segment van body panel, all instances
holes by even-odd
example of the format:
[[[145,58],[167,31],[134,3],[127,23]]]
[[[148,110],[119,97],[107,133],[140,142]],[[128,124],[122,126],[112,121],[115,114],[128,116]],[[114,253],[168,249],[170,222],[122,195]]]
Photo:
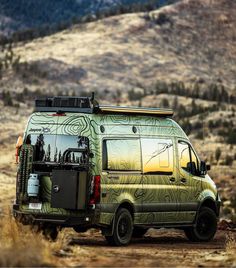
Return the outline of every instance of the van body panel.
[[[23,199],[22,194],[20,197],[18,213],[36,216],[48,217],[58,216],[66,220],[77,218],[76,225],[81,219],[81,224],[89,224],[93,226],[109,226],[113,221],[116,212],[119,207],[125,204],[131,207],[135,225],[146,225],[155,226],[159,224],[170,224],[193,223],[200,203],[207,198],[211,198],[216,201],[217,191],[214,184],[208,175],[204,176],[193,175],[180,168],[179,162],[178,141],[182,140],[191,145],[186,135],[179,125],[174,120],[164,117],[158,117],[141,115],[68,113],[58,114],[51,112],[36,112],[31,115],[24,136],[24,143],[35,140],[40,134],[44,139],[45,146],[44,153],[54,153],[54,157],[48,157],[49,161],[43,166],[43,170],[33,162],[28,164],[30,168],[34,167],[34,172],[40,174],[40,183],[39,200],[30,198]],[[89,162],[86,170],[83,166],[83,171],[88,173],[88,188],[86,194],[87,207],[83,210],[75,209],[53,208],[51,204],[52,182],[52,170],[62,168],[60,163],[63,152],[59,153],[65,147],[74,147],[77,141],[71,145],[70,140],[77,137],[86,137],[89,142]],[[114,164],[105,159],[104,144],[112,140],[138,140],[140,153],[140,170],[107,170],[103,163],[108,161],[108,168]],[[170,162],[170,155],[165,159],[154,154],[145,163],[144,156],[149,157],[144,148],[148,148],[148,140],[157,141],[158,145],[153,142],[153,148],[161,148],[161,154],[169,148],[174,161]],[[91,206],[88,202],[91,191],[92,177],[100,175],[100,202]],[[129,169],[137,164],[137,158],[132,152],[132,146],[126,157],[125,166]],[[159,173],[152,170],[156,159],[159,159],[158,165],[164,169]],[[29,205],[31,202],[42,203],[41,209],[31,209]],[[22,169],[20,164],[18,171],[19,175]],[[53,142],[47,144],[47,138]],[[85,223],[87,215],[90,219]],[[114,156],[117,150],[114,149]],[[181,181],[184,177],[185,182]]]

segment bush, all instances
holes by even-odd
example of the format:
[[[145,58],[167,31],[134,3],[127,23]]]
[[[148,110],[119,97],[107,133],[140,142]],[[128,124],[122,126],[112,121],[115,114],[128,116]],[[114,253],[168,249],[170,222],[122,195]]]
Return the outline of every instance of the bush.
[[[230,130],[230,131],[227,138],[227,143],[232,144],[236,144],[236,129],[234,129]]]
[[[136,91],[133,89],[131,90],[129,90],[128,93],[128,97],[130,101],[140,100],[143,96],[143,93],[139,92],[140,91]]]
[[[198,130],[200,131],[196,132],[195,137],[197,139],[203,140],[204,136],[203,138],[203,134],[202,130]]]
[[[168,23],[172,24],[172,22],[168,16],[164,13],[159,13],[158,17],[157,18],[153,18],[153,20],[156,24],[161,25]]]
[[[225,159],[225,165],[230,166],[232,165],[233,161],[233,157],[232,157],[228,155],[227,155]]]
[[[219,148],[217,148],[215,152],[215,158],[217,162],[219,161],[221,154],[221,149]]]
[[[164,108],[168,108],[169,107],[169,103],[168,99],[164,98],[162,100],[162,105]]]
[[[192,129],[192,125],[188,119],[186,120],[182,123],[182,127],[186,134],[189,135],[190,134]]]
[[[228,133],[227,132],[225,129],[219,129],[218,131],[218,135],[221,136],[225,137],[225,135],[226,137]]]
[[[3,102],[5,107],[6,106],[13,106],[13,102],[12,97],[9,91],[3,91],[2,96]]]

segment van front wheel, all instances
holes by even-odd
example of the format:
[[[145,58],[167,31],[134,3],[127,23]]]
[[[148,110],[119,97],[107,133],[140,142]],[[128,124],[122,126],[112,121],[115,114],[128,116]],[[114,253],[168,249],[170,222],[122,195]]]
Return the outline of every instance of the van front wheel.
[[[211,240],[214,236],[217,230],[217,218],[215,212],[211,209],[207,207],[202,207],[204,208],[201,208],[198,214],[195,225],[193,227],[187,228],[184,230],[187,237],[190,241],[197,242],[206,242]]]
[[[122,208],[120,209],[119,209],[115,216],[115,218],[113,234],[112,236],[105,236],[106,239],[110,245],[117,246],[123,246],[128,245],[131,239],[133,230],[133,221],[132,217],[130,213],[127,209],[123,208]]]

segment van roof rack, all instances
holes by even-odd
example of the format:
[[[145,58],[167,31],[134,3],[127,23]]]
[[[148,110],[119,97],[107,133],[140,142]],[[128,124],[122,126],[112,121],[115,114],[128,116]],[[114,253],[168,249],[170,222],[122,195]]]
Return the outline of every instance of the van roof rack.
[[[64,96],[52,97],[40,98],[35,100],[35,112],[53,112],[62,113],[67,112],[82,113],[86,113],[93,114],[91,113],[102,114],[122,114],[145,115],[160,116],[164,117],[173,115],[173,110],[171,109],[157,108],[135,107],[114,106],[104,105],[99,105],[97,101],[94,98],[94,92],[91,97],[76,97]]]
[[[59,96],[57,97],[52,97],[40,98],[35,100],[35,112],[55,112],[59,113],[64,112],[76,112],[89,113],[93,113],[93,108],[91,105],[91,98],[87,97],[77,97],[63,96]]]

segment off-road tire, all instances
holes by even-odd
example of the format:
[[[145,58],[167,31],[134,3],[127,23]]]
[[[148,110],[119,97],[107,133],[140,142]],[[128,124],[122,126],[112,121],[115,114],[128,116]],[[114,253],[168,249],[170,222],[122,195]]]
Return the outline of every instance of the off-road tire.
[[[126,208],[122,208],[118,210],[115,216],[114,222],[114,226],[113,235],[111,236],[105,236],[106,239],[109,244],[113,246],[124,246],[128,245],[132,237],[133,227],[133,220],[129,210],[125,209]]]
[[[75,232],[80,233],[84,233],[89,229],[87,227],[81,226],[74,226],[73,228]]]
[[[51,225],[47,226],[42,229],[44,238],[50,241],[56,241],[57,237],[59,232],[58,227],[54,226],[49,226]]]
[[[148,228],[135,227],[133,228],[133,232],[132,236],[135,238],[140,238],[144,236],[148,229]]]
[[[215,212],[211,209],[207,207],[202,207],[198,213],[196,221],[194,226],[185,229],[185,234],[190,241],[197,242],[207,242],[211,240],[214,236],[217,230],[217,217]]]

